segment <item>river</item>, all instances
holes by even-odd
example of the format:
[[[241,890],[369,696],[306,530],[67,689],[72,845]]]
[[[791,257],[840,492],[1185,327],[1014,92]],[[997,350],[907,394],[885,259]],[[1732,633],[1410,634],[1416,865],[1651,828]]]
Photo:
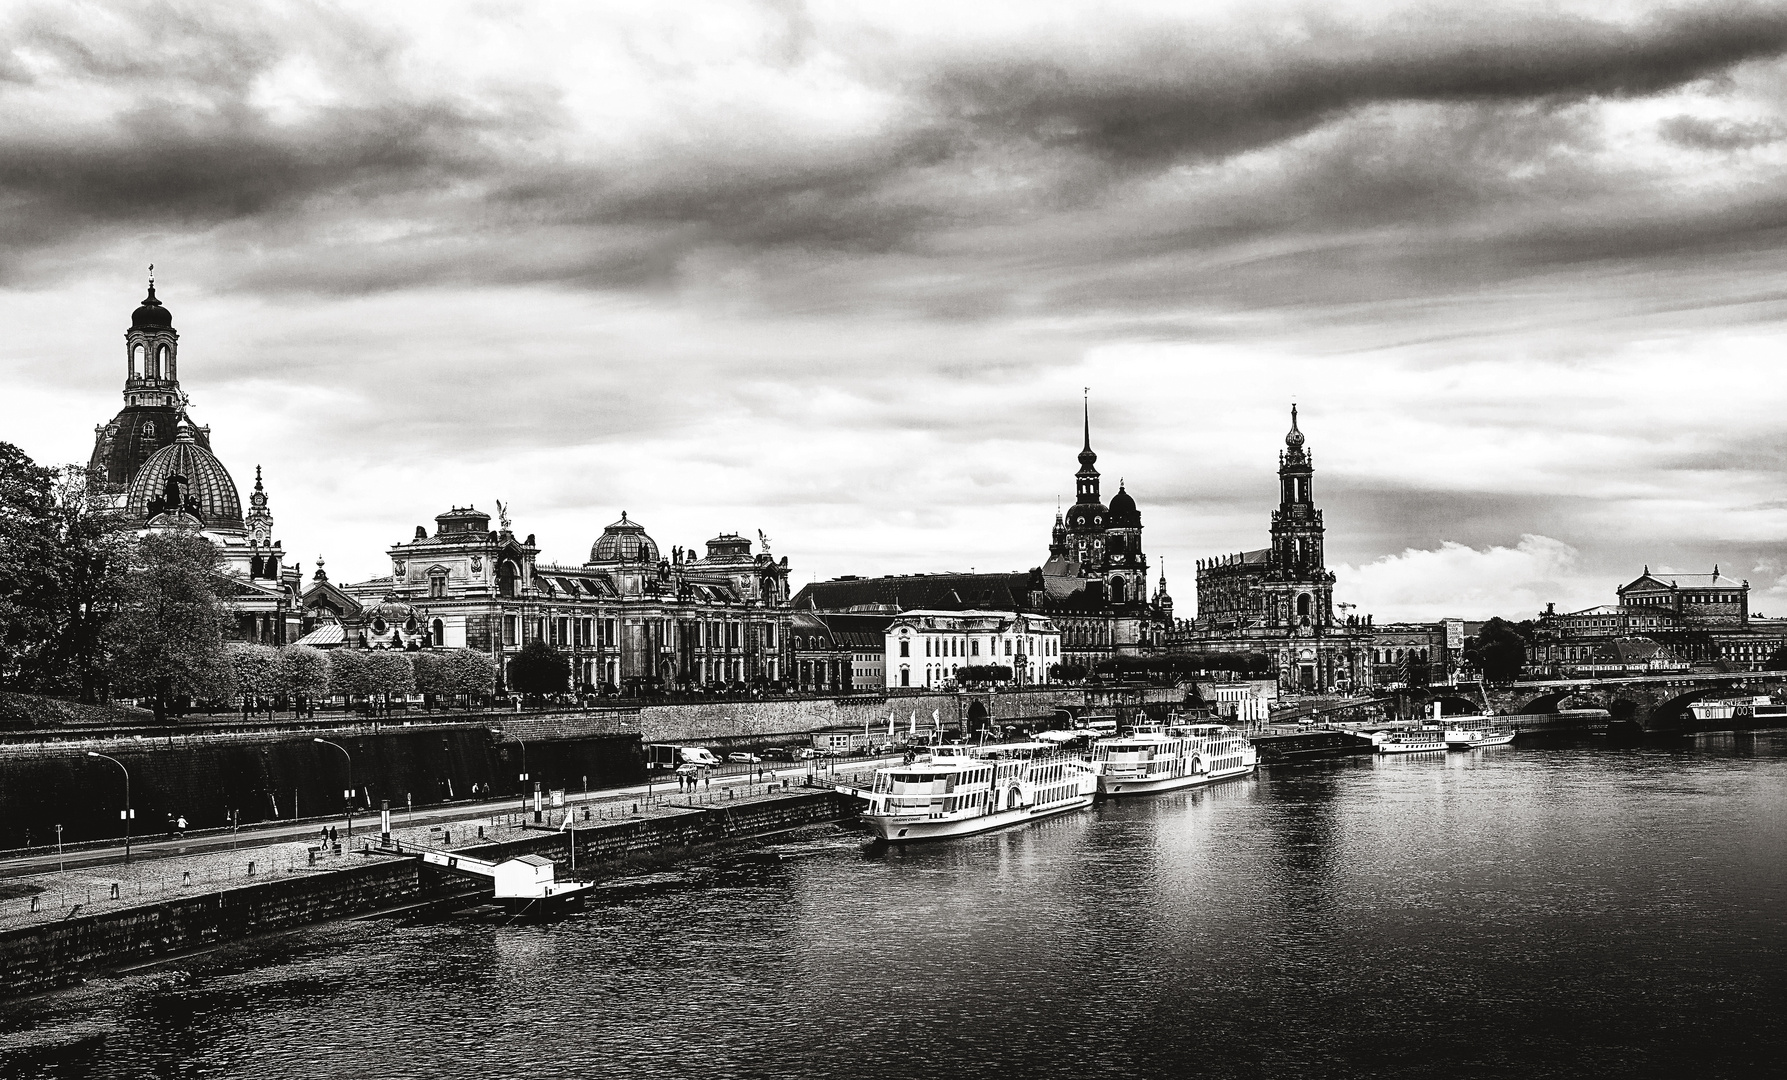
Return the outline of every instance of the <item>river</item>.
[[[859,835],[820,829],[747,853],[723,854],[662,875],[637,895],[549,926],[508,925],[475,910],[417,923],[385,919],[316,926],[8,1005],[0,1022],[0,1075],[59,1077],[923,1077],[1700,1077],[1757,1075],[1787,1049],[1787,736],[1762,736],[1668,747],[1611,748],[1604,740],[1277,768],[1217,789],[1116,802],[1030,827],[910,849],[868,849]]]

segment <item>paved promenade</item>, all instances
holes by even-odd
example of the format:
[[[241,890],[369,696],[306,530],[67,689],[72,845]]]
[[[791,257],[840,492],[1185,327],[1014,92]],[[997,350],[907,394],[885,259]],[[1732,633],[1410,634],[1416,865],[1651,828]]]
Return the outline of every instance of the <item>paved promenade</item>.
[[[228,833],[172,840],[160,837],[133,845],[131,861],[125,863],[122,845],[67,853],[60,865],[54,852],[0,861],[0,930],[254,884],[272,875],[325,872],[363,863],[368,857],[354,850],[361,844],[377,844],[380,831],[379,814],[355,815],[353,839],[346,835],[345,818],[334,820],[343,853],[320,847],[323,822],[269,823]],[[737,765],[738,772],[710,777],[694,793],[682,790],[674,780],[567,795],[566,808],[546,808],[539,825],[516,798],[439,806],[413,812],[392,811],[392,836],[406,845],[454,849],[516,838],[561,825],[566,814],[593,821],[669,815],[798,785],[809,775],[828,776],[829,770],[804,763],[761,771]],[[892,759],[855,760],[837,764],[838,774],[860,773]]]

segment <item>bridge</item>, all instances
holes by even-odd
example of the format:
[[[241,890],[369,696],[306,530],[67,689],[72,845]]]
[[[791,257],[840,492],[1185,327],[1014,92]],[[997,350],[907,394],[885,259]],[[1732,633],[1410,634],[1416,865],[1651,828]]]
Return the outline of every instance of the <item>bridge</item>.
[[[1662,675],[1521,682],[1499,685],[1466,684],[1433,686],[1398,692],[1399,704],[1406,702],[1409,716],[1439,701],[1445,714],[1481,713],[1486,703],[1497,714],[1513,716],[1554,714],[1569,709],[1606,709],[1611,724],[1653,733],[1691,734],[1701,730],[1731,730],[1731,721],[1712,721],[1703,727],[1689,708],[1697,700],[1766,695],[1787,701],[1787,672],[1702,673],[1683,672]]]

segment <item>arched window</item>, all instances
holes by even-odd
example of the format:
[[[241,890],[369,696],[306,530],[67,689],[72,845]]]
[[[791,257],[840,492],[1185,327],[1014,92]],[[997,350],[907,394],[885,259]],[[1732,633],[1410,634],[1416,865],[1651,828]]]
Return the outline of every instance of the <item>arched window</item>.
[[[1308,617],[1311,612],[1311,607],[1310,596],[1307,594],[1301,594],[1298,599],[1297,607],[1299,616]]]
[[[129,362],[130,366],[129,373],[130,377],[137,378],[143,376],[144,350],[143,345],[139,344],[132,348]]]
[[[437,618],[432,623],[432,639],[430,644],[435,647],[440,647],[444,645],[444,625],[442,620]],[[585,680],[587,683],[588,679],[586,674]]]
[[[168,347],[164,344],[157,348],[154,378],[166,378],[168,370]]]
[[[1111,598],[1112,603],[1120,604],[1125,602],[1125,592],[1124,581],[1120,577],[1112,580],[1110,584]]]

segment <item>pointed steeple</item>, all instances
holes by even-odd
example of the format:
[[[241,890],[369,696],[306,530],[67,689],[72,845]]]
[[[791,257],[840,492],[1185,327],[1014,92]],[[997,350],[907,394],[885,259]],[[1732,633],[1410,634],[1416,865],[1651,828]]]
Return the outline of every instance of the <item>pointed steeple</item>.
[[[1076,502],[1082,504],[1100,503],[1099,490],[1099,474],[1095,466],[1097,455],[1090,446],[1089,411],[1089,388],[1083,403],[1083,447],[1078,456],[1080,468],[1076,473]]]

